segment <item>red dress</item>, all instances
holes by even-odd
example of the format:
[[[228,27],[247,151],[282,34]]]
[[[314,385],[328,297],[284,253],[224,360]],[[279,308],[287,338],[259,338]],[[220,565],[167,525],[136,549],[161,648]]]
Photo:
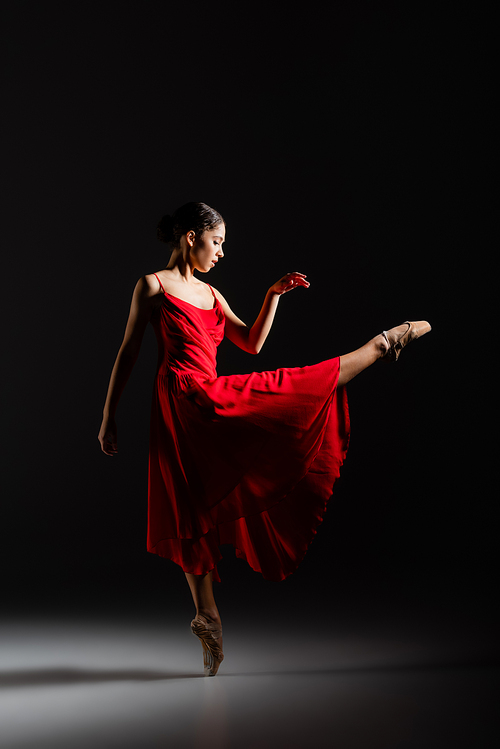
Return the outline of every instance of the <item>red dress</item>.
[[[203,574],[213,570],[213,579],[219,580],[216,565],[221,558],[219,544],[233,544],[239,557],[244,559],[267,580],[281,580],[296,570],[321,522],[348,448],[349,420],[345,388],[338,388],[339,357],[310,366],[239,375],[216,376],[216,352],[224,334],[225,315],[215,295],[213,309],[202,309],[164,292],[162,304],[153,314],[152,323],[158,340],[159,356],[151,414],[147,551],[175,561],[186,573]]]

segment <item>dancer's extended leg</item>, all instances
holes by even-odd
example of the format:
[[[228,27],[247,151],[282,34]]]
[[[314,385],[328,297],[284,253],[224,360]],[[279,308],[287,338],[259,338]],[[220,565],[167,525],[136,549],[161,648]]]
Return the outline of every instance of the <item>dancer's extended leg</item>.
[[[384,336],[380,334],[358,349],[345,355],[340,356],[340,370],[338,384],[340,386],[344,385],[365,369],[370,366],[387,353],[389,346]]]
[[[419,323],[404,323],[387,331],[385,335],[379,334],[362,347],[352,352],[340,357],[340,369],[338,386],[344,385],[365,369],[387,354],[391,347],[391,354],[394,354],[394,345],[400,348],[412,340],[423,335],[431,329],[427,322],[423,321]]]

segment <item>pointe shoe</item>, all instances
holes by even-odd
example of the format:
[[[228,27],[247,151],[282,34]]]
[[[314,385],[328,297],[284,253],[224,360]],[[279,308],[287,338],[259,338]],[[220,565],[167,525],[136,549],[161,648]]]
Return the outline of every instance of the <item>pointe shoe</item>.
[[[200,619],[195,618],[191,623],[191,630],[194,635],[200,639],[203,647],[204,670],[205,676],[215,676],[224,657],[222,650],[216,641],[222,637],[222,631],[218,624],[208,623]]]
[[[431,331],[431,325],[426,321],[411,322],[407,321],[404,324],[408,325],[408,329],[403,334],[396,342],[391,345],[387,335],[387,331],[383,331],[382,333],[389,345],[389,348],[387,352],[382,358],[382,360],[390,362],[397,361],[402,350],[408,343],[422,336]]]

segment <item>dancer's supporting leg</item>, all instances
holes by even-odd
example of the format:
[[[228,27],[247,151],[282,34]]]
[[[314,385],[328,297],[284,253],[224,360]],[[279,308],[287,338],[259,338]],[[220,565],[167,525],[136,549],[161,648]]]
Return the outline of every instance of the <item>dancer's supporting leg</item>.
[[[211,623],[221,624],[220,616],[215,601],[213,592],[212,571],[204,575],[196,575],[189,573],[185,573],[191,592],[196,609],[196,618],[201,618]]]
[[[185,573],[193,598],[196,609],[196,615],[191,624],[191,631],[202,641],[204,660],[205,676],[215,676],[224,657],[222,650],[222,632],[220,616],[214,598],[213,592],[212,571],[204,575],[196,575],[189,573]]]

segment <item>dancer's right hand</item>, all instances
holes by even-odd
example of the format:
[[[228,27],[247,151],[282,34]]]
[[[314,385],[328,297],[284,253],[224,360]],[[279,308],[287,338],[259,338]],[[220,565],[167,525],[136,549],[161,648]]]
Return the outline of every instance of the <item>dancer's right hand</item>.
[[[98,437],[99,443],[100,441],[102,451],[106,454],[112,456],[116,455],[118,451],[117,440],[117,427],[113,418],[104,418],[102,422]]]
[[[288,273],[273,285],[270,289],[271,292],[280,296],[287,292],[300,286],[307,288],[310,286],[310,282],[306,280],[306,275],[298,272],[291,272]]]

